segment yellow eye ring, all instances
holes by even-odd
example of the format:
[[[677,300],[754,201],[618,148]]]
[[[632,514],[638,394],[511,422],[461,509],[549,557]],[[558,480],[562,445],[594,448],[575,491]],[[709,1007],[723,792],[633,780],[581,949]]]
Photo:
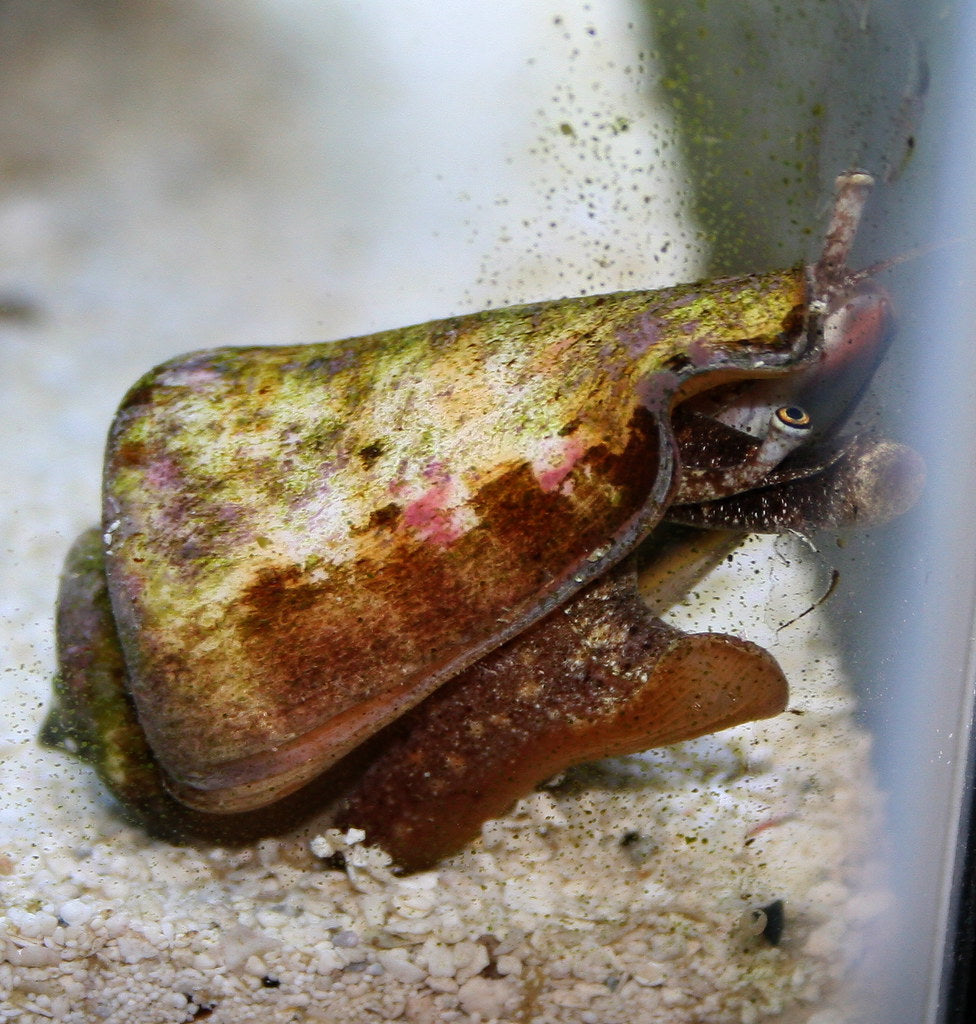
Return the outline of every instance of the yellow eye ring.
[[[812,422],[810,416],[804,409],[798,406],[785,406],[776,409],[775,416],[778,422],[784,426],[794,429],[805,430],[811,428]]]

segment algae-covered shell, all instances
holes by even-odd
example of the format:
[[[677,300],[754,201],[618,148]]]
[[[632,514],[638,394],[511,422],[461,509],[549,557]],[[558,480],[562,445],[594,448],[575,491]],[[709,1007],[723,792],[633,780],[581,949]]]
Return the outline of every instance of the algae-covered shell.
[[[103,524],[109,593],[138,717],[175,796],[191,806],[224,813],[262,806],[298,788],[478,658],[524,630],[617,562],[654,528],[673,494],[676,462],[670,415],[676,401],[730,379],[782,375],[811,355],[806,274],[797,269],[665,289],[560,300],[464,316],[333,344],[211,350],[171,361],[145,376],[126,397],[111,429],[106,465]]]

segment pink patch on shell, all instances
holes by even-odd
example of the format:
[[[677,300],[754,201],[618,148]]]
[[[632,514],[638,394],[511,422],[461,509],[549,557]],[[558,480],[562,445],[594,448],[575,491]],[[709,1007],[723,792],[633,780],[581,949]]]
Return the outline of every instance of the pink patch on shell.
[[[458,509],[447,506],[452,497],[453,487],[450,482],[446,481],[434,485],[419,497],[404,506],[402,516],[402,525],[411,529],[424,541],[439,547],[446,547],[458,540],[465,531]]]
[[[550,492],[558,489],[587,449],[579,438],[571,437],[564,438],[551,438],[544,442],[544,453],[533,462],[533,470],[543,492]]]

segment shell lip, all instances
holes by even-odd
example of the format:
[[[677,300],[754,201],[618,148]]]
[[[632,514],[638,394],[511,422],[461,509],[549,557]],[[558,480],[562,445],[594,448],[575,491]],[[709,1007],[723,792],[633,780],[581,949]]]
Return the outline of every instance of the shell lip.
[[[809,301],[804,307],[804,317],[791,342],[779,350],[769,349],[761,359],[741,355],[733,349],[728,350],[728,360],[693,374],[669,391],[665,402],[656,406],[645,396],[645,405],[655,411],[665,410],[664,414],[670,416],[676,407],[701,394],[719,389],[726,385],[750,381],[772,380],[790,377],[816,366],[822,357],[824,342],[822,324],[823,317],[811,311]]]
[[[388,694],[331,718],[312,731],[268,751],[215,765],[209,773],[185,773],[178,778],[174,772],[165,771],[166,789],[181,803],[195,809],[217,814],[231,814],[263,808],[296,791],[320,775],[358,746],[374,732],[375,705],[382,701],[384,713],[392,711],[394,717],[415,703],[415,693],[404,683],[393,697]]]

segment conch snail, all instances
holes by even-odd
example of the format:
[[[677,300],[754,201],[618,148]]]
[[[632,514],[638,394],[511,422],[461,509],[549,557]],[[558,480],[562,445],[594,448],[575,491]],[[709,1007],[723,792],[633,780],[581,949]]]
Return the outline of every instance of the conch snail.
[[[658,528],[667,519],[717,530],[779,530],[883,521],[913,504],[923,476],[917,455],[888,441],[832,440],[880,358],[890,327],[889,299],[880,287],[845,265],[871,178],[852,172],[841,177],[823,256],[815,266],[662,289],[568,299],[493,310],[330,344],[205,350],[167,362],[142,378],[126,396],[111,427],[106,458],[102,527],[81,537],[67,560],[58,605],[59,676],[43,739],[89,758],[117,797],[153,823],[239,822],[264,808],[305,801],[317,778],[365,744],[371,759],[339,813],[409,867],[422,867],[453,851],[533,784],[574,762],[676,741],[783,710],[787,683],[770,654],[738,637],[682,634],[654,617],[642,592],[680,594],[683,571],[702,572],[724,541],[719,533],[681,534],[677,576]]]

